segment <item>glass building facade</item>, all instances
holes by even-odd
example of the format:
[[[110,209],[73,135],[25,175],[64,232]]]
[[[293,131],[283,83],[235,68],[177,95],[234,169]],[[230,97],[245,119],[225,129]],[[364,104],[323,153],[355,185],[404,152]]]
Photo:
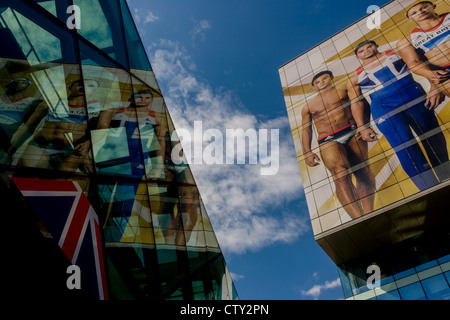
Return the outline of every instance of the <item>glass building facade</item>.
[[[346,299],[450,299],[449,290],[450,218],[445,204],[450,192],[450,79],[440,79],[439,84],[429,76],[438,70],[446,73],[450,64],[450,6],[448,1],[393,0],[380,8],[372,6],[373,13],[349,26],[288,62],[278,69],[315,240],[338,267]],[[367,267],[377,265],[381,272],[380,287],[372,288],[368,283]]]
[[[78,297],[99,299],[198,300],[238,299],[237,294],[191,171],[185,163],[182,152],[172,158],[172,148],[180,143],[156,79],[125,0],[34,0],[0,0],[0,37],[3,43],[0,49],[0,138],[1,194],[5,223],[12,232],[6,264],[11,284],[7,287],[12,295],[50,297]],[[79,265],[81,272],[81,289],[70,289],[70,265]]]
[[[426,232],[388,248],[376,252],[366,257],[362,257],[349,262],[338,265],[339,274],[346,299],[351,300],[450,300],[450,270],[449,235],[444,232],[431,234]],[[367,267],[375,264],[381,271],[379,283],[368,281],[368,276],[373,273],[367,271]]]

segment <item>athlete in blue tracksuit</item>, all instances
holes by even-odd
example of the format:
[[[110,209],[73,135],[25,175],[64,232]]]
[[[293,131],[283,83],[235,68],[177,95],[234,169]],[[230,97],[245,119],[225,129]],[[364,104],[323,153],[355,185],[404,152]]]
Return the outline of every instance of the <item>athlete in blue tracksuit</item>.
[[[155,112],[148,110],[144,117],[138,118],[135,116],[137,115],[131,116],[120,108],[111,122],[111,126],[123,127],[126,134],[129,154],[128,161],[131,166],[131,175],[139,178],[143,178],[147,172],[145,168],[152,165],[148,163],[153,148],[153,157],[157,156],[156,155],[155,147],[149,146],[156,144],[153,140],[158,141],[155,132],[155,128],[157,125],[155,117]]]
[[[423,190],[432,186],[449,177],[449,173],[444,170],[436,170],[437,179],[431,169],[449,161],[446,141],[433,110],[429,110],[426,99],[426,93],[419,83],[415,82],[410,71],[402,59],[392,51],[379,52],[376,43],[372,41],[365,41],[358,45],[355,51],[358,58],[363,61],[363,66],[357,69],[357,73],[351,80],[354,87],[361,93],[369,94],[371,101],[371,114],[376,125],[386,138],[391,146],[395,151],[404,170],[419,189]],[[425,150],[426,156],[415,138],[414,133],[419,136]]]

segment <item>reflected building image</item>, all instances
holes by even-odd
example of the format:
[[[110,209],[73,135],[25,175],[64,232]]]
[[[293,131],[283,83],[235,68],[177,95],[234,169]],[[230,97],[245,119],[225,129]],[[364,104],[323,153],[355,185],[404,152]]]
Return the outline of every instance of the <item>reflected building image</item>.
[[[446,199],[450,193],[449,134],[450,114],[450,6],[447,0],[424,1],[393,0],[374,13],[378,18],[367,16],[278,68],[315,240],[337,266],[346,299],[402,300],[437,299],[450,299],[450,217]],[[372,26],[377,19],[380,23],[379,28]]]
[[[238,298],[232,280],[189,166],[184,164],[176,165],[171,157],[172,147],[179,143],[174,126],[125,0],[88,0],[8,1],[0,0],[0,33],[3,44],[0,49],[0,155],[2,211],[8,231],[8,253],[4,259],[7,272],[7,291],[15,297],[170,300],[217,300]],[[73,5],[80,9],[81,18],[74,23],[75,12],[67,9]]]

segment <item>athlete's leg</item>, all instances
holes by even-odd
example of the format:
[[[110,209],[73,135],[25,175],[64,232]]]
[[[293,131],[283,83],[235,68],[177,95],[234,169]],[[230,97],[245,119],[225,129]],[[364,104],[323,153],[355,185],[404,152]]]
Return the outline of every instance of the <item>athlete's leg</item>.
[[[366,214],[373,211],[374,207],[375,192],[376,190],[375,177],[369,166],[363,163],[368,159],[368,146],[367,142],[361,139],[358,140],[356,135],[346,144],[348,160],[352,168],[353,167],[359,165],[353,173],[356,179],[356,187],[361,204],[363,208],[364,214]]]
[[[49,168],[49,164],[50,158],[48,154],[44,148],[39,147],[35,145],[29,144],[24,151],[19,160],[18,166],[28,167],[45,168]]]
[[[347,157],[346,148],[339,143],[333,141],[329,141],[320,145],[320,151],[323,162],[332,175],[335,184],[337,197],[344,209],[345,209],[352,219],[362,216],[362,211],[357,200],[357,192],[351,180],[351,174],[347,173],[350,166]]]
[[[420,139],[425,150],[432,167],[433,167],[440,181],[447,180],[450,174],[449,158],[446,139],[441,129],[438,121],[433,110],[429,110],[422,104],[418,104],[408,109],[408,111],[413,119],[411,119],[411,126]]]
[[[415,138],[408,122],[410,122],[410,118],[407,113],[404,111],[394,115],[380,123],[376,119],[377,126],[386,138],[396,153],[402,167],[406,173],[421,191],[438,183],[437,179],[432,172],[430,165]]]
[[[66,157],[56,164],[55,165],[58,169],[59,170],[63,171],[72,172],[76,171],[79,167],[83,172],[88,173],[93,173],[93,168],[92,159],[89,155],[89,152],[88,154],[82,155],[78,155],[72,154]]]

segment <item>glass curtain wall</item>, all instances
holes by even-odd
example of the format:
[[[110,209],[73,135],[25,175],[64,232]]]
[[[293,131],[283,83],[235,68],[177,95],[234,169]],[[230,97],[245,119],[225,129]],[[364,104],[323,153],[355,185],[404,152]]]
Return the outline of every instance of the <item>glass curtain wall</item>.
[[[93,1],[89,0],[49,1],[0,1],[0,35],[9,45],[0,47],[0,88],[2,92],[0,108],[0,163],[2,172],[15,176],[74,181],[78,182],[98,215],[109,295],[113,299],[236,299],[237,295],[210,222],[188,165],[176,165],[171,158],[172,147],[179,143],[175,129],[128,8],[124,0]],[[79,6],[83,16],[80,29],[69,29],[66,24],[69,15],[66,10],[69,5]]]

